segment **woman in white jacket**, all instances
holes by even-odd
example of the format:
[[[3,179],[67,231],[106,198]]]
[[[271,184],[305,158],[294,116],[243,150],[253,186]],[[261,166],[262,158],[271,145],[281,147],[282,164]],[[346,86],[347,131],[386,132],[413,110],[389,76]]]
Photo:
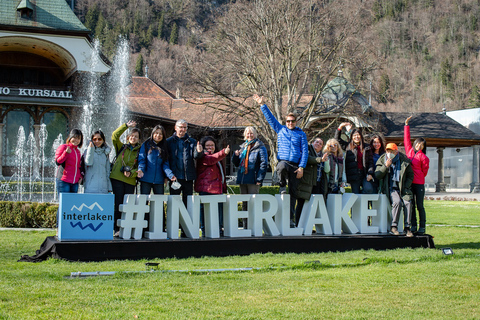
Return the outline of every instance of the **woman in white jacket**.
[[[105,194],[111,192],[112,190],[111,182],[109,177],[110,173],[110,165],[109,156],[111,149],[106,143],[104,134],[101,130],[97,130],[92,135],[90,143],[84,153],[85,172],[84,183],[84,193],[96,193]]]

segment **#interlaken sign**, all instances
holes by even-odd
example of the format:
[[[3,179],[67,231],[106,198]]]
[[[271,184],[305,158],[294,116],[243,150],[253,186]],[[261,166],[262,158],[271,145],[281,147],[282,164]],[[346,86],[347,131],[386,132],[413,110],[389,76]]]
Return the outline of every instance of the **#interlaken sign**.
[[[58,240],[63,241],[88,240],[113,240],[114,209],[114,194],[88,194],[66,193],[61,193],[59,199],[58,232]]]

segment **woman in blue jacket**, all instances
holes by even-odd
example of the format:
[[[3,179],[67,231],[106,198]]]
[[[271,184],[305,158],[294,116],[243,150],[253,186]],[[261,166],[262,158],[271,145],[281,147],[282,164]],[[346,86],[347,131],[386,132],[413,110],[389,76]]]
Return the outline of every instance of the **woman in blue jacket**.
[[[232,163],[238,168],[237,175],[237,179],[236,183],[240,185],[240,194],[258,194],[261,186],[265,177],[268,164],[268,160],[267,151],[264,143],[257,138],[257,132],[254,127],[249,126],[245,128],[244,134],[245,142],[240,145],[240,149],[235,151],[232,157]],[[247,209],[247,203],[243,202],[242,207],[245,212]],[[244,219],[244,228],[246,228],[246,219]]]
[[[168,159],[168,153],[165,141],[166,133],[162,125],[156,125],[152,131],[151,137],[144,142],[141,147],[138,156],[138,165],[137,176],[140,183],[140,190],[141,194],[150,194],[152,190],[154,194],[164,194],[164,188],[165,176],[172,181],[177,180],[169,166]]]

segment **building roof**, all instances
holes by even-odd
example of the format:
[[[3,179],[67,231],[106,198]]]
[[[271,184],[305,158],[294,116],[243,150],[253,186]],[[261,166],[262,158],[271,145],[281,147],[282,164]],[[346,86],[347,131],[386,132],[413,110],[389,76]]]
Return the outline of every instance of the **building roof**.
[[[383,123],[386,129],[385,135],[386,141],[403,144],[404,125],[405,121],[411,114],[413,117],[409,123],[412,138],[422,137],[426,139],[428,146],[437,147],[452,147],[457,148],[462,147],[466,147],[480,144],[480,136],[467,128],[453,119],[442,113],[414,113],[380,112],[384,116]]]
[[[171,93],[150,79],[145,77],[132,77],[132,81],[128,87],[129,96],[128,97],[128,107],[130,111],[144,116],[148,116],[156,118],[170,119],[172,115],[172,104],[174,98]]]
[[[24,27],[27,29],[57,30],[81,32],[90,32],[76,16],[65,0],[37,0],[33,1],[19,0],[0,0],[0,28],[3,29],[10,27],[14,27],[18,30],[19,27]],[[21,17],[19,10],[26,10],[24,9],[33,11],[30,18]]]

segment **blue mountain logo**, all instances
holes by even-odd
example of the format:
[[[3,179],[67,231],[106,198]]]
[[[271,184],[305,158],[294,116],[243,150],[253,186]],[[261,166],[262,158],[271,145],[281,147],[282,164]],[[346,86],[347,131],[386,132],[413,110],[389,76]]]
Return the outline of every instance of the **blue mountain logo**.
[[[79,207],[78,207],[74,205],[72,206],[71,211],[73,211],[75,209],[81,212],[85,207],[91,210],[96,206],[97,206],[100,211],[101,211],[105,210],[96,202],[95,202],[89,206],[84,203]]]

